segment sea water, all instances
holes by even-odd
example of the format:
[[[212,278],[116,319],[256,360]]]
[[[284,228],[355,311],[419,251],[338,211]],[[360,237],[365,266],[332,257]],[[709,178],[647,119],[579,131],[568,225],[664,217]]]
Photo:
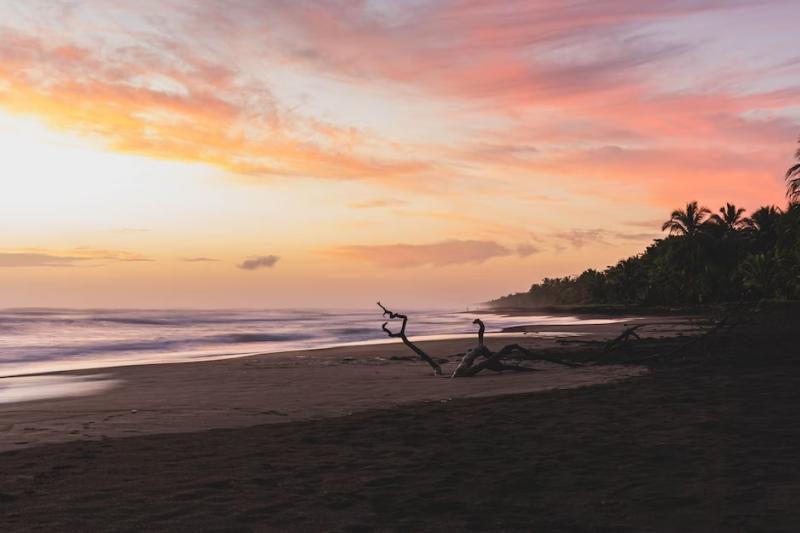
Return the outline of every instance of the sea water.
[[[380,328],[384,320],[379,310],[182,310],[35,309],[0,309],[0,377],[54,371],[140,364],[183,362],[352,344],[392,342]],[[500,332],[505,328],[523,325],[584,325],[617,322],[625,319],[601,319],[587,320],[572,316],[510,315],[433,310],[407,311],[410,318],[407,330],[409,337],[421,340],[476,334],[473,318],[480,317],[486,323],[488,332]],[[399,328],[399,321],[394,321],[390,327]]]

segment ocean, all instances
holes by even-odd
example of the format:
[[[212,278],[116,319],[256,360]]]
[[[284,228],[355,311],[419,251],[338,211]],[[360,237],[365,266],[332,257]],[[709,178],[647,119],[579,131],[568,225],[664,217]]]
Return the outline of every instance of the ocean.
[[[159,310],[58,309],[25,308],[0,310],[0,377],[32,373],[129,365],[196,361],[248,355],[366,343],[400,342],[389,338],[380,329],[384,321],[379,310]],[[475,335],[476,329],[472,322],[475,317],[483,318],[489,333],[499,332],[508,327],[523,325],[574,325],[618,322],[623,319],[600,319],[586,320],[571,316],[477,314],[462,311],[417,310],[406,311],[410,318],[407,333],[411,338],[420,340]]]

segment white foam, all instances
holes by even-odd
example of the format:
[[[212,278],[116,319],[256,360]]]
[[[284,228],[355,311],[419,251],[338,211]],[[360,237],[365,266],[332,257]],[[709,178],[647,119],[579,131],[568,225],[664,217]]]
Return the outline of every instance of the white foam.
[[[0,379],[0,404],[13,403],[56,398],[83,396],[99,394],[120,384],[122,380],[108,379],[109,374],[94,374],[77,376],[64,375],[26,376]]]

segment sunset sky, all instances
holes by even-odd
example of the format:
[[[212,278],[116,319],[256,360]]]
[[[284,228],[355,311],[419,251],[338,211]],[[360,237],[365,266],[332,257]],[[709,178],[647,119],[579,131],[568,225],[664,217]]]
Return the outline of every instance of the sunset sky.
[[[694,198],[716,210],[727,199],[748,208],[785,203],[783,178],[800,132],[800,1],[478,1],[128,0],[106,1],[6,0],[0,3],[0,296],[0,306],[141,307],[367,307],[379,298],[397,307],[460,307],[526,288],[544,276],[575,274],[588,267],[602,268],[645,248],[671,210]]]

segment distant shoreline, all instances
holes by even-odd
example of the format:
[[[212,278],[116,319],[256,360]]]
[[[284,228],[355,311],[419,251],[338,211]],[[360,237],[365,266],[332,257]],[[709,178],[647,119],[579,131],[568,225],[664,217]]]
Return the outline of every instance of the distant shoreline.
[[[558,315],[575,315],[581,318],[619,317],[625,315],[652,316],[708,316],[724,309],[723,305],[664,307],[642,306],[606,305],[551,305],[536,307],[486,307],[474,313],[521,315],[536,313],[544,313]]]

